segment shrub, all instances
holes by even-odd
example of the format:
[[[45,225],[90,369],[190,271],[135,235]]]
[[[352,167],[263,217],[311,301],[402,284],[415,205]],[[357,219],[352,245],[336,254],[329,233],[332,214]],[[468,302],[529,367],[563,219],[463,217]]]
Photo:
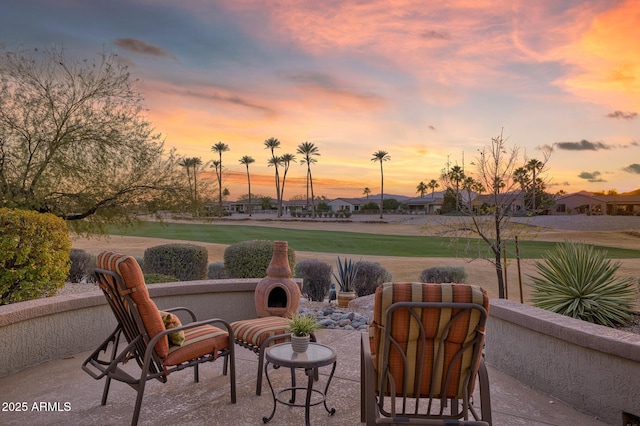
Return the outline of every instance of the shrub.
[[[611,262],[607,257],[607,252],[582,244],[563,243],[556,246],[554,250],[548,251],[543,257],[543,262],[536,262],[536,268],[541,276],[533,277],[533,287],[532,301],[535,306],[568,316],[590,322],[611,327],[628,322],[631,317],[633,306],[637,296],[637,287],[631,277],[625,278],[616,277],[616,273],[621,264]]]
[[[69,255],[71,248],[71,243],[66,223],[61,219],[51,214],[43,214],[32,211],[16,210],[5,208],[0,208],[0,271],[0,305],[3,305],[55,295],[58,289],[62,288],[68,275],[70,267]]]
[[[274,242],[269,240],[251,240],[230,245],[224,252],[224,264],[230,278],[261,278],[266,276],[266,271],[273,254]],[[288,258],[291,270],[295,270],[295,252],[289,246],[288,251]]]
[[[140,257],[134,257],[134,258],[140,267],[143,271],[143,272],[145,271],[144,264],[144,258]]]
[[[143,262],[144,268],[144,272],[148,274],[161,274],[175,277],[180,281],[186,281],[206,279],[207,275],[208,253],[206,248],[191,244],[166,244],[145,249]]]
[[[375,293],[376,288],[384,282],[388,282],[392,280],[392,275],[381,265],[377,262],[360,261],[358,270],[354,282],[356,294],[359,297],[369,295]]]
[[[144,274],[144,280],[147,285],[152,284],[156,284],[170,282],[176,282],[181,281],[176,277],[162,274],[154,273],[150,273],[148,274]]]
[[[361,206],[360,210],[379,210],[379,205],[376,203],[372,201],[371,201]]]
[[[225,267],[224,262],[216,262],[214,263],[210,263],[208,266],[207,279],[221,279],[228,278],[228,273]]]
[[[303,260],[296,265],[294,277],[303,278],[303,284],[302,293],[309,299],[313,301],[323,301],[328,295],[331,283],[331,275],[332,267],[328,264],[315,259]]]
[[[434,267],[423,270],[420,276],[420,281],[426,283],[465,283],[467,278],[467,274],[463,266],[444,266],[442,267]]]
[[[66,281],[72,283],[79,283],[85,280],[89,282],[93,281],[91,278],[95,268],[95,262],[92,256],[84,250],[78,249],[71,249],[70,254],[70,269]]]

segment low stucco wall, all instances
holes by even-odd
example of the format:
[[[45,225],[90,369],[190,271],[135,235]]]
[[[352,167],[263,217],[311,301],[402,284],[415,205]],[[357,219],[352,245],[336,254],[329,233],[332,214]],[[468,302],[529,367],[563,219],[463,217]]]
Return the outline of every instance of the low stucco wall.
[[[57,358],[71,355],[96,348],[115,328],[116,321],[101,291],[99,289],[82,294],[67,296],[59,296],[0,306],[0,377],[10,374],[25,368]],[[160,309],[183,306],[194,311],[198,319],[221,318],[229,322],[257,317],[254,304],[254,291],[259,279],[238,279],[234,280],[210,280],[174,283],[156,284],[149,287],[150,295]]]
[[[487,330],[485,351],[487,363],[502,372],[522,382],[562,400],[578,410],[590,414],[611,425],[622,425],[623,413],[628,413],[636,416],[640,415],[640,335],[621,331],[585,322],[534,307],[505,300],[492,300]]]

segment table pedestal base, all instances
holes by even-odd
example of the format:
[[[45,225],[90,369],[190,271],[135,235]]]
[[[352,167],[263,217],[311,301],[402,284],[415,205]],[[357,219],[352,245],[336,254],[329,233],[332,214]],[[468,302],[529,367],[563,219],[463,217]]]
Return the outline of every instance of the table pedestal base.
[[[276,393],[269,377],[268,372],[269,361],[266,362],[265,369],[265,373],[273,398],[273,409],[271,414],[267,417],[263,417],[263,422],[267,423],[272,420],[275,414],[277,403],[295,407],[305,407],[305,425],[310,426],[310,407],[316,405],[323,404],[326,411],[332,416],[335,412],[335,408],[329,409],[326,402],[326,396],[328,389],[336,368],[336,362],[334,361],[330,375],[325,386],[324,391],[313,389],[314,374],[315,368],[304,368],[305,374],[308,378],[307,387],[296,386],[295,379],[295,369],[291,368],[292,386],[281,390]],[[305,404],[295,402],[297,389],[306,391]],[[282,398],[283,394],[291,392],[291,398],[287,401]],[[320,395],[320,399],[312,402],[312,394]],[[274,364],[272,369],[277,369],[281,367]]]

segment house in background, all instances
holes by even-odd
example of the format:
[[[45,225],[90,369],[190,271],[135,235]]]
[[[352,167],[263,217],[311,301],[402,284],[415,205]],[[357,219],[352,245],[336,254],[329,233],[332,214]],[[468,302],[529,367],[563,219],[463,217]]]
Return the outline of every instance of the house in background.
[[[485,206],[493,207],[496,203],[501,206],[508,206],[509,212],[512,213],[520,213],[524,212],[524,199],[521,191],[514,191],[510,192],[495,195],[483,194],[474,196],[473,201],[474,208],[478,208]]]
[[[409,214],[437,214],[442,207],[444,200],[444,191],[441,191],[421,197],[417,197],[409,198],[401,202],[404,207],[405,206]]]
[[[550,214],[572,214],[581,213],[601,215],[640,215],[640,195],[595,195],[585,191],[575,193],[568,194],[558,197],[555,202],[555,206],[550,209]]]
[[[333,212],[355,212],[359,211],[362,206],[372,201],[375,202],[373,199],[359,198],[337,198],[326,203]]]

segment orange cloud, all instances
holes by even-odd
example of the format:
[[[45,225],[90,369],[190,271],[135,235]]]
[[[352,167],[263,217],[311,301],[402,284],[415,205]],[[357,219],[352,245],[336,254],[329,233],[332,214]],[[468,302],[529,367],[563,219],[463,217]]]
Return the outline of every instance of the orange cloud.
[[[592,20],[589,28],[572,44],[565,49],[569,62],[575,65],[576,73],[563,81],[570,90],[588,99],[609,105],[619,109],[632,110],[640,109],[640,50],[634,47],[640,45],[640,8],[635,0],[627,0],[598,15]]]

